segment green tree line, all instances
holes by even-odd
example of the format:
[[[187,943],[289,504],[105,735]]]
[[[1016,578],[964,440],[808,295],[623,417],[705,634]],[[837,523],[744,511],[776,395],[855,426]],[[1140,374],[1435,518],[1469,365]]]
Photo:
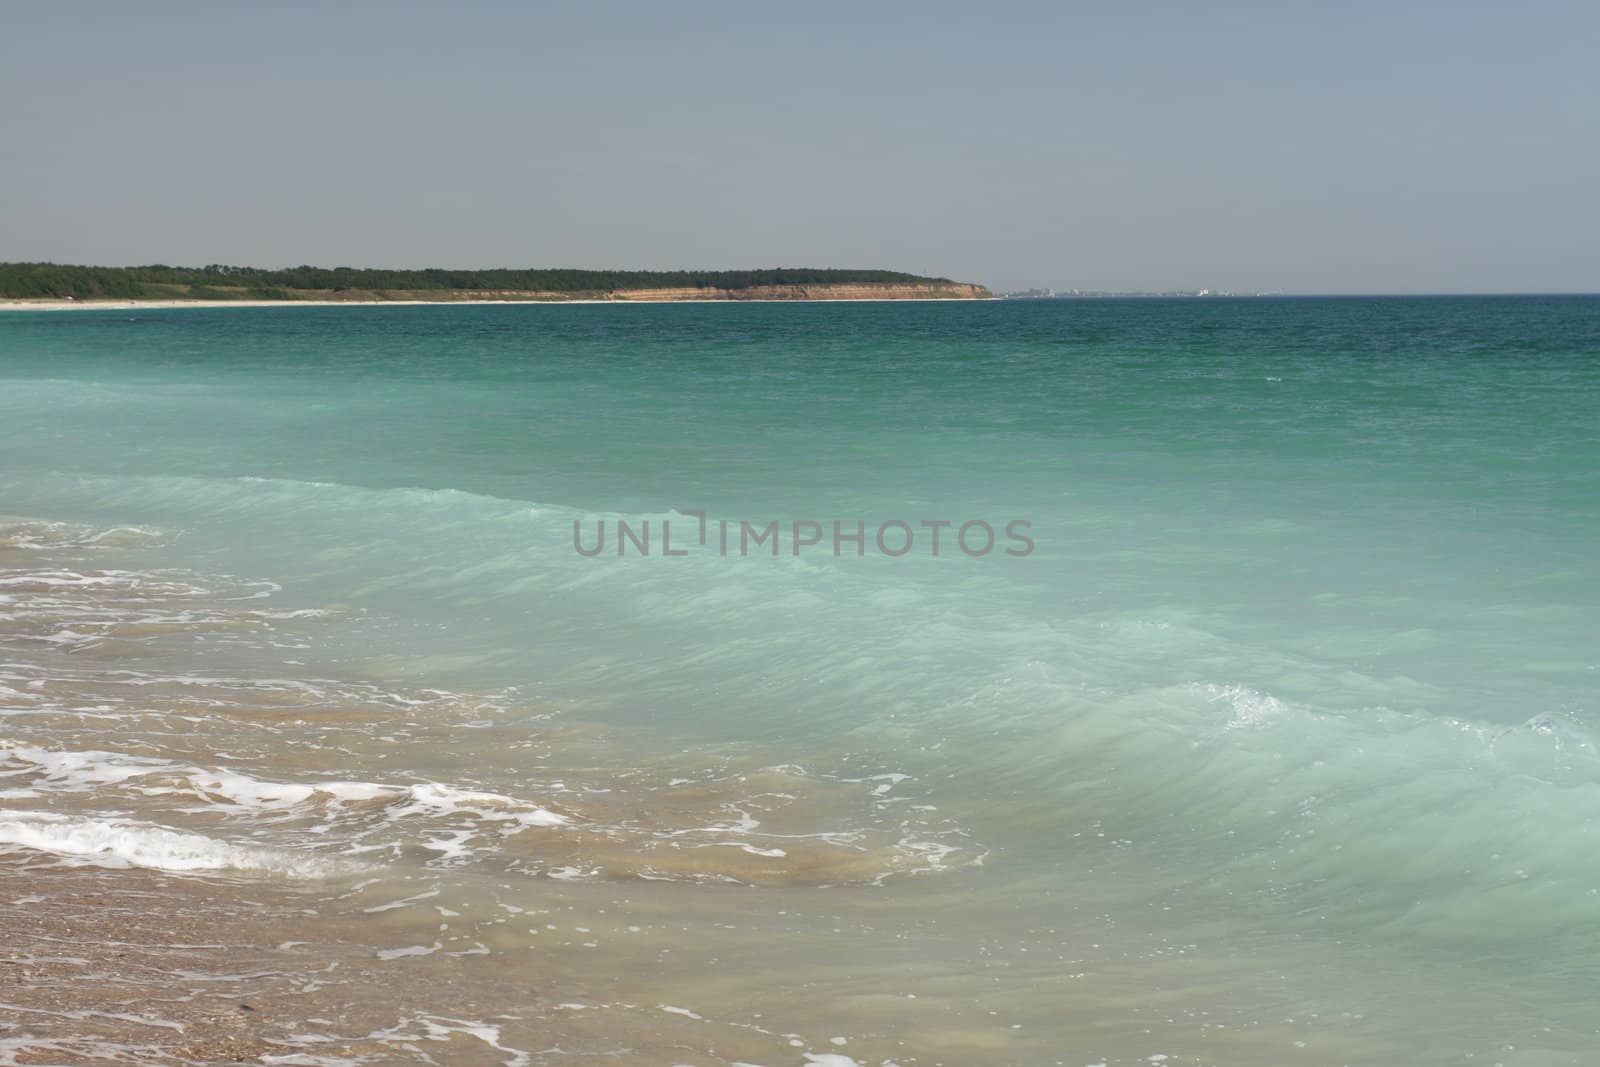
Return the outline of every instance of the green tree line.
[[[882,270],[792,268],[724,271],[607,271],[567,269],[410,270],[298,267],[280,270],[220,265],[192,268],[157,265],[130,267],[73,266],[48,263],[0,263],[0,296],[11,298],[134,298],[173,295],[165,286],[222,287],[231,292],[207,293],[212,296],[232,295],[283,299],[292,297],[287,290],[534,291],[565,293],[608,293],[645,288],[713,288],[734,290],[770,286],[878,283],[945,283],[949,280]]]

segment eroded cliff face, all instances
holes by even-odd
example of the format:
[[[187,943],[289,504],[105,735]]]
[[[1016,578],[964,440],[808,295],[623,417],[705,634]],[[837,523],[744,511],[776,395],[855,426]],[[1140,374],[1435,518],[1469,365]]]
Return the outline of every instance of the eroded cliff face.
[[[735,290],[711,288],[664,288],[629,290],[603,294],[598,298],[621,301],[769,300],[912,300],[935,299],[987,299],[993,295],[984,287],[965,283],[900,284],[896,283],[861,283],[840,285],[807,285],[755,287]]]
[[[924,283],[863,283],[767,286],[737,289],[694,287],[562,292],[515,290],[328,290],[298,289],[284,290],[280,302],[365,303],[411,302],[422,303],[613,301],[623,302],[760,301],[968,300],[993,298],[991,293],[982,286],[965,283],[928,282]],[[173,291],[160,299],[87,301],[35,300],[14,302],[21,306],[60,304],[67,306],[93,306],[98,303],[140,304],[253,302],[243,287],[210,290],[212,297],[196,299],[186,286],[168,286]]]

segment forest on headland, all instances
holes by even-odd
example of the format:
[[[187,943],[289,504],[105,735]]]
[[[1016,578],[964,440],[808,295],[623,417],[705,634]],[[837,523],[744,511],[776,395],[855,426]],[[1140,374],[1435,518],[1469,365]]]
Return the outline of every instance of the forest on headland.
[[[951,285],[949,280],[884,270],[785,268],[750,270],[676,271],[581,270],[577,269],[400,270],[303,266],[279,270],[221,265],[191,268],[156,265],[132,267],[73,266],[50,263],[0,263],[0,299],[98,299],[295,300],[317,295],[355,293],[373,294],[486,293],[551,294],[554,298],[607,294],[648,289],[698,289],[735,291],[777,286],[873,285]]]

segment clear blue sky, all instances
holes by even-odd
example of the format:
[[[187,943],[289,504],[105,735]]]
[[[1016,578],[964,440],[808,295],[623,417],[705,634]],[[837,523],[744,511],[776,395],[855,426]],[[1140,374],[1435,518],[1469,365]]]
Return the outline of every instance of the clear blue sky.
[[[1319,292],[1600,291],[1600,4],[1592,3],[856,3],[152,3],[5,4],[0,9],[0,258],[110,263],[638,267],[877,266],[952,276],[1000,287],[1193,288]]]

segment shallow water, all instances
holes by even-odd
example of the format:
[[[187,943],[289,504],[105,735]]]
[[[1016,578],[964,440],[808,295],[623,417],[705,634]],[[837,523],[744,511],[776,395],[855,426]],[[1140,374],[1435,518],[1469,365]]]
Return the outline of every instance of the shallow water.
[[[249,1038],[278,1062],[508,1062],[913,1063],[1580,1063],[1597,1040],[1600,770],[1594,730],[1600,299],[1479,299],[930,304],[920,305],[195,309],[8,314],[0,325],[0,744],[0,906],[85,942],[72,957],[102,970],[117,925],[89,922],[70,902],[91,891],[201,914],[251,959]],[[150,934],[150,989],[195,976],[167,1025],[64,1016],[18,1000],[0,1063],[29,1041],[69,1040],[135,1061],[223,1025],[193,998],[225,981]],[[993,550],[969,556],[956,533],[979,519],[997,531]],[[780,536],[742,553],[740,519]],[[619,519],[653,540],[617,556]]]

